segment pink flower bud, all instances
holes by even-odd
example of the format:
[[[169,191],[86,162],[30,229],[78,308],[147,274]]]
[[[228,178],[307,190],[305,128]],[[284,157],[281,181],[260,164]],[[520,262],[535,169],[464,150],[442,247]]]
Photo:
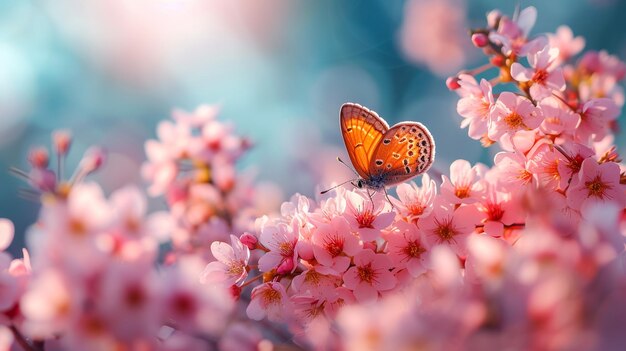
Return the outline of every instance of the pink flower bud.
[[[255,249],[258,242],[258,240],[255,236],[251,234],[246,232],[247,233],[243,233],[240,237],[240,241],[251,250]]]
[[[241,287],[238,286],[234,284],[230,286],[229,291],[231,295],[235,301],[238,301],[240,297],[242,291]]]
[[[50,192],[55,190],[56,184],[56,177],[55,173],[48,169],[40,168],[34,168],[29,174],[30,183],[32,187],[39,190],[43,192]]]
[[[479,48],[485,47],[488,43],[489,41],[487,36],[483,33],[475,33],[471,35],[471,40],[474,45]]]
[[[501,67],[504,66],[505,62],[505,58],[503,56],[499,55],[495,55],[490,58],[490,62],[493,66],[497,67]]]
[[[294,269],[295,265],[293,258],[289,257],[290,258],[285,258],[279,266],[278,266],[276,270],[277,274],[284,274],[289,273]]]
[[[48,152],[45,148],[41,147],[36,148],[31,150],[28,156],[28,160],[32,167],[37,168],[44,169],[48,167],[49,161],[49,156]]]
[[[90,147],[85,153],[81,162],[82,173],[86,174],[90,173],[100,168],[105,161],[106,157],[106,152],[103,148],[97,147]]]
[[[455,76],[456,77],[448,77],[446,81],[446,86],[451,90],[456,90],[460,88],[461,87],[458,82],[459,82],[459,78]]]
[[[71,145],[72,140],[72,136],[70,132],[65,130],[57,130],[59,131],[54,131],[52,135],[53,145],[54,148],[59,155],[63,155],[67,154]]]

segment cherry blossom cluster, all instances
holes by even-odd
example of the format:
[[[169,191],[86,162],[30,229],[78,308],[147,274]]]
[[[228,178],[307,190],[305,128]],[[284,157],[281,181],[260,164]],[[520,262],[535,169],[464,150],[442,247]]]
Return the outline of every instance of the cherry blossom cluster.
[[[315,200],[298,194],[282,205],[280,216],[258,218],[253,231],[231,236],[229,241],[210,244],[215,260],[207,265],[200,279],[207,284],[220,284],[247,298],[248,287],[253,286],[246,312],[251,319],[285,323],[300,344],[317,349],[391,350],[421,347],[429,349],[496,349],[508,347],[523,349],[597,349],[622,345],[614,326],[626,322],[624,292],[626,276],[623,266],[626,231],[626,169],[612,143],[623,101],[622,88],[617,84],[626,74],[626,64],[605,52],[587,52],[574,62],[585,42],[563,26],[554,34],[529,37],[537,12],[530,6],[511,19],[495,10],[487,15],[487,28],[472,30],[472,42],[488,56],[489,64],[449,79],[447,85],[461,95],[457,108],[470,137],[503,150],[495,155],[493,167],[456,159],[440,181],[424,174],[420,187],[414,183],[399,184],[395,196],[340,188]],[[493,69],[498,70],[495,78],[476,77]]]
[[[163,123],[158,130],[163,142],[148,141],[146,145],[150,161],[143,170],[154,177],[150,192],[167,191],[171,210],[148,213],[148,202],[143,191],[135,186],[123,187],[106,196],[98,184],[84,178],[101,167],[107,158],[102,148],[89,148],[71,177],[64,177],[65,159],[70,150],[72,135],[66,131],[53,132],[53,150],[57,157],[56,170],[51,169],[49,153],[44,147],[33,148],[28,157],[30,170],[11,169],[14,173],[27,181],[31,188],[23,191],[24,197],[42,202],[38,221],[27,230],[23,259],[14,259],[5,251],[12,241],[14,233],[13,223],[6,219],[0,219],[0,255],[2,265],[0,276],[0,349],[4,350],[16,345],[25,350],[126,350],[256,349],[272,344],[265,340],[259,328],[238,317],[231,291],[218,286],[202,285],[199,278],[207,262],[202,250],[185,250],[181,245],[190,243],[176,240],[186,215],[193,217],[193,201],[202,206],[220,209],[220,214],[211,215],[224,220],[225,215],[232,219],[252,216],[244,206],[247,194],[236,195],[233,172],[234,162],[246,148],[244,140],[228,134],[226,126],[216,121],[210,108],[202,107],[192,115],[176,112],[179,124]],[[219,196],[193,200],[189,192],[221,191]],[[206,175],[213,167],[223,172],[219,182]],[[202,123],[206,127],[202,138],[188,128],[189,124],[199,128]],[[186,158],[198,158],[188,171],[182,169]],[[201,190],[200,172],[205,174],[204,182],[216,189]],[[223,230],[205,229],[219,238]],[[170,144],[177,140],[185,145],[177,148]],[[179,139],[187,131],[188,141]],[[198,145],[191,151],[193,137]],[[210,246],[210,239],[205,238],[204,245]],[[236,230],[234,225],[225,230]]]
[[[235,172],[236,161],[252,146],[248,140],[233,133],[233,126],[217,119],[219,109],[214,106],[203,105],[190,113],[176,109],[172,114],[173,121],[161,121],[157,128],[157,140],[148,140],[144,146],[148,160],[143,166],[142,174],[149,183],[148,193],[153,196],[164,195],[174,222],[172,241],[174,249],[170,258],[174,259],[174,254],[196,251],[203,251],[208,254],[208,245],[215,240],[227,240],[230,233],[242,232],[249,229],[258,213],[253,209],[254,191],[251,176]]]

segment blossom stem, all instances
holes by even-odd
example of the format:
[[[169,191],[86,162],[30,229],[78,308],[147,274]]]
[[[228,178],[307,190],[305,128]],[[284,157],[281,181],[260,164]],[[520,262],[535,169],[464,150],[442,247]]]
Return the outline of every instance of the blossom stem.
[[[29,351],[42,351],[44,350],[43,345],[39,345],[42,343],[34,343],[32,344],[28,342],[28,341],[13,324],[12,326],[11,324],[10,329],[15,337],[16,341],[24,350]]]
[[[484,72],[493,67],[490,63],[488,63],[481,66],[477,67],[473,69],[460,72],[460,73],[472,75],[474,76]]]
[[[255,281],[256,281],[263,278],[264,274],[262,273],[252,278],[240,286],[241,290],[242,289],[246,287]]]
[[[497,85],[501,81],[499,76],[497,77],[495,77],[489,80],[489,84],[493,86]]]
[[[62,157],[62,155],[61,154],[57,154],[57,171],[56,178],[57,182],[60,182],[61,178]]]

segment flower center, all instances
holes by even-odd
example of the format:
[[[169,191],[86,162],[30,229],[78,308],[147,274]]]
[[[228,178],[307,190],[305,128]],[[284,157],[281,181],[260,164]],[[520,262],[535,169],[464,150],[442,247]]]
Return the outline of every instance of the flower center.
[[[461,199],[468,198],[470,195],[470,188],[467,184],[466,186],[457,186],[455,189],[455,196]]]
[[[554,180],[555,181],[559,181],[561,177],[560,176],[558,168],[559,161],[557,159],[545,165],[545,173],[547,174],[549,178]]]
[[[265,303],[266,305],[275,304],[279,304],[281,300],[281,296],[279,292],[270,287],[271,288],[264,289],[262,293],[262,299]]]
[[[229,263],[228,274],[234,276],[240,276],[243,274],[244,268],[243,262],[239,262],[234,260]]]
[[[362,266],[358,267],[358,275],[360,280],[369,284],[371,284],[375,281],[376,273],[371,266],[371,263],[364,266]]]
[[[580,154],[576,154],[571,160],[568,165],[569,168],[571,169],[572,173],[578,173],[580,170],[584,159]]]
[[[128,306],[133,307],[140,307],[143,303],[145,301],[145,297],[144,290],[139,286],[132,286],[127,289],[126,294],[126,301]]]
[[[413,258],[419,258],[426,250],[416,241],[412,241],[407,243],[408,244],[404,249],[404,253],[407,259],[407,260]]]
[[[531,182],[532,178],[532,173],[525,169],[523,169],[519,171],[519,174],[517,178],[521,180],[524,184],[528,184]]]
[[[483,100],[480,106],[478,111],[481,117],[481,120],[485,120],[489,117],[489,113],[491,109],[491,104],[487,101],[485,101]]]
[[[321,274],[313,270],[308,270],[305,276],[305,281],[315,286],[318,286],[321,280]]]
[[[534,74],[532,78],[532,81],[539,84],[544,85],[548,77],[548,72],[545,70],[537,70]]]
[[[333,258],[338,256],[343,252],[343,248],[344,240],[336,235],[333,237],[325,239],[324,246],[325,249]]]
[[[195,303],[195,299],[191,295],[187,293],[182,292],[178,294],[173,298],[173,307],[176,312],[181,315],[188,315],[192,313],[196,308]]]
[[[77,236],[82,236],[87,233],[87,229],[84,223],[84,222],[79,219],[71,219],[69,223],[69,228],[71,233],[76,235]]]
[[[512,129],[515,129],[526,128],[522,116],[516,112],[512,112],[504,118],[504,122]]]
[[[502,217],[504,212],[500,204],[496,203],[487,203],[486,208],[486,213],[489,220],[493,221],[497,221],[501,220]]]
[[[437,230],[437,235],[444,240],[447,241],[451,240],[454,236],[455,232],[448,226],[443,226],[445,227],[439,227]]]
[[[410,214],[414,216],[418,216],[423,214],[425,209],[425,205],[424,207],[421,203],[414,203],[409,205],[408,204],[407,208]]]
[[[442,241],[449,241],[453,240],[454,236],[458,234],[451,224],[450,218],[442,222],[436,221],[437,228],[435,229],[435,233],[441,240]]]
[[[281,256],[285,257],[289,257],[293,256],[293,254],[294,244],[290,242],[283,242],[279,244],[279,249]]]
[[[376,217],[372,212],[371,210],[365,210],[362,212],[357,213],[356,218],[357,221],[359,225],[359,228],[373,228],[373,223],[376,218]]]
[[[609,188],[611,187],[604,183],[603,183],[599,175],[598,175],[591,181],[585,182],[585,186],[587,187],[588,191],[588,197],[589,197],[593,196],[601,199],[604,197],[605,191]]]

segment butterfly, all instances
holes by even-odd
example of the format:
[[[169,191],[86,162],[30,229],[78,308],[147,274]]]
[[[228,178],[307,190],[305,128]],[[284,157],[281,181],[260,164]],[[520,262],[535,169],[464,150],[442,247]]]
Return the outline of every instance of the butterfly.
[[[376,191],[384,190],[388,187],[407,181],[427,171],[433,163],[435,155],[435,145],[433,137],[425,126],[417,122],[408,121],[398,123],[391,127],[375,112],[355,103],[344,103],[340,110],[340,123],[343,139],[349,156],[358,178],[350,181],[355,187],[370,189]],[[334,187],[323,192],[322,193],[334,189]],[[345,163],[339,158],[339,162]]]

